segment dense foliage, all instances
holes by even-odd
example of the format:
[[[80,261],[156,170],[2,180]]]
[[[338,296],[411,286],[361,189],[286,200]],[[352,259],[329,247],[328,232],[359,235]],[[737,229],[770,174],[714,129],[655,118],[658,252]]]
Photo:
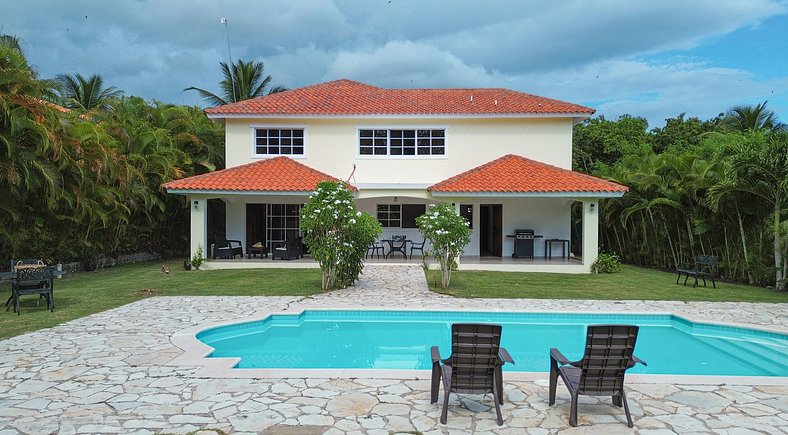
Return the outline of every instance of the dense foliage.
[[[101,80],[86,80],[92,84],[90,111],[84,110],[72,99],[59,101],[55,81],[40,80],[13,38],[5,37],[0,40],[0,199],[0,261],[6,265],[9,258],[42,257],[54,261],[83,261],[94,266],[99,258],[140,251],[157,252],[186,249],[188,242],[188,211],[183,197],[167,195],[160,185],[172,179],[209,171],[223,164],[223,131],[220,125],[207,119],[199,108],[147,102],[139,98],[120,98],[113,88],[102,89]],[[67,111],[63,104],[81,108]]]
[[[739,107],[708,121],[680,116],[667,120],[666,126],[649,130],[646,120],[628,117],[613,121],[598,117],[577,126],[575,132],[575,169],[614,180],[629,187],[630,191],[621,198],[602,201],[600,249],[618,254],[625,263],[668,269],[702,254],[720,256],[720,272],[727,279],[762,285],[775,285],[779,289],[784,288],[788,241],[788,136],[781,125],[763,103],[751,108]]]
[[[470,241],[471,232],[470,223],[456,212],[454,206],[448,203],[442,203],[437,205],[431,204],[426,213],[416,218],[416,222],[421,233],[430,243],[432,247],[429,254],[434,257],[441,267],[443,289],[448,289],[450,282],[452,270],[457,268],[456,259],[463,253],[463,249]]]
[[[382,232],[382,227],[376,218],[356,210],[354,196],[343,183],[323,181],[319,184],[301,211],[301,228],[305,235],[304,241],[309,247],[310,254],[320,265],[322,272],[322,289],[326,290],[349,287],[357,280],[364,267],[364,259],[367,249]]]

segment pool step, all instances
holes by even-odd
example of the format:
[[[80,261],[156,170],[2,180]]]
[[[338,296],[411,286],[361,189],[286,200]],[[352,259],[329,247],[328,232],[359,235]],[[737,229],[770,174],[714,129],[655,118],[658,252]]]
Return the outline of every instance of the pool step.
[[[704,339],[718,350],[731,358],[740,362],[746,365],[751,365],[772,376],[784,376],[788,375],[788,370],[782,361],[786,361],[786,353],[779,350],[756,343],[750,343],[743,341],[712,337],[704,337]]]

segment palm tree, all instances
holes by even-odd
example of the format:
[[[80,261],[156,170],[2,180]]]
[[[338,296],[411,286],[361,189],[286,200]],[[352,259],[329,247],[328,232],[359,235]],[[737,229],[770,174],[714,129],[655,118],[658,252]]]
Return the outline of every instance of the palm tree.
[[[727,165],[724,180],[710,190],[709,200],[713,208],[718,209],[720,198],[732,191],[737,191],[753,198],[757,198],[771,208],[771,230],[773,237],[773,252],[776,288],[782,291],[785,287],[785,263],[783,259],[783,228],[785,224],[782,217],[788,197],[788,133],[781,131],[766,134],[757,132],[747,133],[728,144],[721,151],[720,156]]]
[[[773,131],[782,130],[786,130],[786,125],[780,122],[774,112],[766,108],[767,100],[762,103],[752,106],[735,106],[731,108],[723,119],[721,125],[725,128],[729,130],[745,132],[746,131],[769,130]]]
[[[96,73],[87,79],[78,73],[73,75],[68,74],[64,74],[57,76],[56,81],[58,85],[58,93],[64,105],[69,108],[87,111],[95,109],[107,110],[110,100],[118,98],[122,95],[121,91],[112,86],[105,88],[102,77]]]
[[[196,90],[206,102],[213,106],[218,106],[262,96],[266,94],[271,94],[287,90],[284,86],[276,85],[265,91],[272,79],[270,75],[264,75],[264,63],[252,61],[246,62],[240,59],[230,67],[225,63],[220,61],[220,65],[224,79],[220,82],[221,96],[201,88],[189,87],[184,90]]]

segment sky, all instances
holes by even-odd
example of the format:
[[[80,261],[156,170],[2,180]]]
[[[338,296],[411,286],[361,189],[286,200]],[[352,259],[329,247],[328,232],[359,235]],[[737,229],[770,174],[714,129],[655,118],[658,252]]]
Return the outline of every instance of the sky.
[[[27,57],[45,79],[61,74],[100,74],[107,85],[123,90],[125,94],[179,104],[204,105],[195,91],[183,91],[192,85],[219,93],[220,63],[238,59],[262,61],[275,83],[291,88],[344,78],[384,87],[501,87],[587,105],[611,120],[623,114],[645,117],[653,128],[664,125],[664,120],[682,113],[707,120],[736,105],[753,105],[766,101],[784,123],[788,117],[788,0],[662,0],[658,1],[606,0],[471,0],[2,0],[0,7],[0,33],[18,36]]]

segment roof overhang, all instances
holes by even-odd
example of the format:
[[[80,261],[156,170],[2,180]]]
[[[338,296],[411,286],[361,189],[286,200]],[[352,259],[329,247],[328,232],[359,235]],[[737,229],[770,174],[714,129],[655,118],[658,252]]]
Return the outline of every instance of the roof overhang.
[[[258,196],[262,195],[283,196],[309,196],[313,191],[248,191],[226,190],[220,190],[178,189],[167,189],[167,193],[171,194],[186,195],[216,195],[223,196],[236,195],[249,196],[254,195]]]
[[[219,120],[226,119],[404,119],[523,119],[529,119],[572,118],[575,125],[592,116],[592,113],[586,113],[578,112],[576,113],[542,113],[538,114],[530,113],[470,114],[359,114],[333,115],[301,114],[221,114],[205,113],[209,119]]]
[[[441,192],[432,191],[431,194],[434,197],[467,197],[490,198],[618,198],[623,196],[625,192]]]

